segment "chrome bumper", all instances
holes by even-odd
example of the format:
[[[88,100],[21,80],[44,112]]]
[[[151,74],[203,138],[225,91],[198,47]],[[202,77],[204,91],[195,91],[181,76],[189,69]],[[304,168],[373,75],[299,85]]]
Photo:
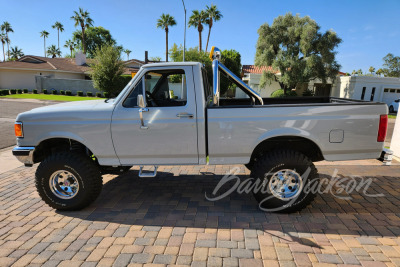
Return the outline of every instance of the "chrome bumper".
[[[34,164],[33,157],[33,153],[35,149],[35,147],[22,147],[16,146],[12,151],[13,155],[21,162],[25,164],[25,166],[29,166],[30,167]]]
[[[391,165],[392,160],[393,156],[393,151],[389,149],[384,148],[379,159],[379,160],[383,162],[383,165]]]

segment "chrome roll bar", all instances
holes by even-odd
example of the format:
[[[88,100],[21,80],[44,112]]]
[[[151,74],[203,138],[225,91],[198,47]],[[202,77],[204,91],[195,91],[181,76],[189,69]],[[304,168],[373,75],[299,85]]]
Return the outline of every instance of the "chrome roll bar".
[[[218,106],[219,104],[220,90],[219,71],[221,71],[233,79],[234,81],[242,86],[246,94],[257,99],[260,103],[262,106],[263,104],[263,100],[259,94],[257,93],[252,89],[233,73],[225,66],[220,62],[216,59],[214,59],[212,64],[213,78],[213,104]]]

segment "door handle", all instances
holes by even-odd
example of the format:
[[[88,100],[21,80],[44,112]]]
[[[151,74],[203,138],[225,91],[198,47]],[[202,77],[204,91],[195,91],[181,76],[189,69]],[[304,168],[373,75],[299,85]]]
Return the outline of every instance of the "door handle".
[[[193,114],[184,113],[180,113],[176,115],[177,117],[182,118],[193,118],[194,117]]]
[[[144,129],[144,130],[149,128],[149,127],[144,125],[143,114],[143,112],[147,112],[150,110],[147,108],[140,108],[139,110],[141,125],[140,124],[140,129]]]

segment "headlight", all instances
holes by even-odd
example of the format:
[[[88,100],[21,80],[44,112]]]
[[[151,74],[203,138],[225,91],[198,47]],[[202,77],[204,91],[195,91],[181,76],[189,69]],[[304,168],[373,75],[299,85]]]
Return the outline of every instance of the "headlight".
[[[23,126],[22,122],[15,122],[14,129],[15,127],[15,135],[16,137],[20,137],[20,138],[24,137],[23,132]]]

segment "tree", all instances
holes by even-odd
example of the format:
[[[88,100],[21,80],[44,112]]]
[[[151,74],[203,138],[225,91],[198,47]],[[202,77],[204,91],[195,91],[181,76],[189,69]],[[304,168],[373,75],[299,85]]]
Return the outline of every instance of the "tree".
[[[321,79],[324,84],[328,78],[334,79],[339,71],[340,66],[335,59],[336,52],[334,50],[342,41],[332,29],[321,34],[319,25],[309,17],[293,16],[290,12],[285,15],[275,18],[271,26],[267,23],[263,24],[258,31],[259,37],[257,42],[255,62],[256,66],[270,66],[278,72],[263,72],[260,84],[263,88],[268,81],[274,80],[278,82],[285,93],[300,83],[307,83],[311,80],[316,79]]]
[[[59,22],[57,22],[59,21],[55,22],[54,26],[53,24],[52,27],[53,29],[57,29],[58,34],[58,50],[60,46],[59,45],[60,44],[59,41],[59,33],[64,31],[63,25]]]
[[[376,74],[380,76],[384,74],[384,72],[382,68],[379,68],[376,72]]]
[[[79,8],[79,11],[74,11],[75,16],[71,16],[71,20],[72,18],[75,22],[75,27],[80,26],[81,28],[81,36],[83,51],[85,55],[87,50],[87,49],[85,41],[85,30],[89,27],[93,25],[93,20],[90,18],[89,13],[87,10],[85,11],[81,8]]]
[[[68,40],[65,42],[64,47],[69,48],[71,53],[71,58],[73,57],[72,54],[73,50],[75,49],[76,43],[73,41],[69,39],[70,40]]]
[[[47,52],[47,54],[52,56],[52,58],[54,58],[58,56],[61,57],[61,53],[60,49],[55,46],[56,45],[50,45],[52,46],[48,47]]]
[[[116,41],[112,38],[110,31],[100,26],[97,27],[88,27],[85,32],[85,34],[86,54],[88,58],[94,58],[95,51],[102,46],[115,45]],[[77,43],[77,45],[82,47],[83,43],[82,37],[82,33],[80,30],[76,30],[78,31],[73,32],[73,36],[72,40]]]
[[[177,24],[173,16],[168,15],[170,14],[165,14],[163,13],[159,19],[157,21],[157,28],[160,28],[165,30],[166,36],[166,62],[168,62],[168,37],[169,27]]]
[[[372,66],[370,66],[369,71],[372,75],[375,71],[375,68]]]
[[[150,57],[149,60],[155,62],[160,62],[161,61],[161,57],[155,56],[157,57]]]
[[[43,30],[44,31],[40,32],[41,35],[39,36],[44,38],[44,55],[46,58],[46,39],[49,35],[49,33],[47,31]]]
[[[362,69],[359,69],[357,72],[358,75],[361,76],[363,75],[363,73]]]
[[[14,29],[13,31],[12,27],[9,22],[5,21],[0,27],[1,31],[5,33],[7,41],[7,57],[9,60],[10,54],[9,47],[10,39],[8,33],[10,32],[14,32]]]
[[[23,56],[24,56],[24,52],[23,54],[22,49],[19,49],[16,45],[15,47],[11,47],[11,53],[10,51],[11,60],[16,60]]]
[[[393,54],[389,53],[383,59],[384,62],[382,70],[385,77],[400,77],[400,57],[398,56],[394,56]]]
[[[212,25],[213,27],[213,22],[219,21],[223,16],[219,10],[218,10],[216,5],[211,4],[210,8],[207,4],[206,9],[206,14],[207,18],[206,18],[205,22],[209,27],[208,35],[207,40],[205,52],[206,51],[207,53],[209,41]]]
[[[90,65],[92,69],[91,77],[92,77],[94,87],[99,90],[110,93],[110,95],[116,96],[122,89],[126,85],[122,84],[122,80],[121,76],[123,73],[125,68],[123,63],[121,59],[121,54],[120,50],[116,46],[110,45],[106,45],[99,48],[95,51],[94,63]]]
[[[191,27],[197,27],[197,29],[199,33],[199,51],[202,51],[202,37],[203,25],[206,21],[207,15],[205,11],[204,10],[200,11],[196,10],[194,10],[193,9],[192,14],[189,19],[188,26]]]
[[[186,50],[185,55],[185,59],[188,61],[199,62],[204,64],[207,74],[208,80],[210,83],[213,81],[212,72],[212,62],[209,57],[208,53],[204,51],[199,51],[197,47],[193,47]],[[241,62],[241,54],[234,50],[222,50],[221,53],[221,62],[237,76],[240,76],[242,67]],[[179,62],[183,60],[183,47],[174,44],[170,50],[170,54],[171,58],[174,62]],[[228,80],[225,76],[221,75],[220,78],[220,85],[221,95],[225,94],[228,90],[236,87],[233,83]]]
[[[128,49],[125,49],[124,52],[127,56],[127,60],[129,60],[129,55],[132,51]]]
[[[8,44],[8,39],[6,35],[7,34],[1,33],[0,36],[0,42],[2,43],[3,53],[3,60],[5,63],[5,51],[4,47],[7,42]]]

